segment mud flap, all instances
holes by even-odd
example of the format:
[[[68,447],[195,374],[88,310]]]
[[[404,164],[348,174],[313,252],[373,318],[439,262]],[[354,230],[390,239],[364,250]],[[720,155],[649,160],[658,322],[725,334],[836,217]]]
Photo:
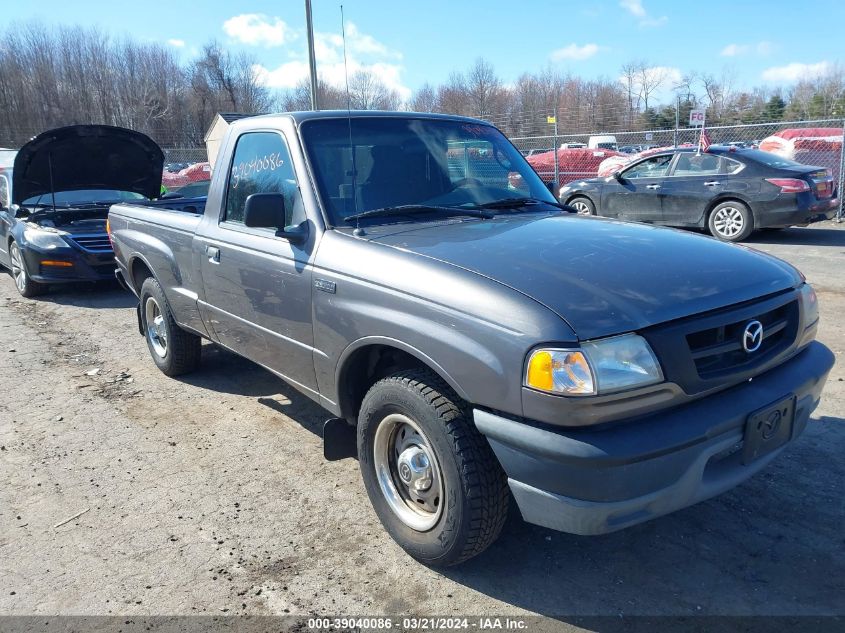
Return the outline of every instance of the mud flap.
[[[334,461],[357,456],[356,428],[341,418],[330,418],[324,424],[323,432],[324,452],[324,456],[327,461]]]
[[[145,335],[141,314],[140,301],[135,308],[138,325],[138,329],[141,335]]]

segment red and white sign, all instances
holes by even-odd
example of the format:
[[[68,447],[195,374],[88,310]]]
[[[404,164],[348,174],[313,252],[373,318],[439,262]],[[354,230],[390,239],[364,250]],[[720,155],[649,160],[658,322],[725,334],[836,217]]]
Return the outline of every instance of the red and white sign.
[[[705,109],[694,109],[690,111],[689,122],[689,126],[703,126],[705,119]]]

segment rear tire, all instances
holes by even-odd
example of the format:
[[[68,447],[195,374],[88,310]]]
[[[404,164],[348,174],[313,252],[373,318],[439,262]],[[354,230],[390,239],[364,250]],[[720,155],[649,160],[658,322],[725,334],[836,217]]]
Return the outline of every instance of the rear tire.
[[[510,497],[506,477],[486,439],[479,433],[459,399],[442,379],[426,368],[398,372],[377,382],[364,397],[358,419],[358,454],[364,483],[375,512],[391,537],[410,555],[424,564],[435,566],[455,565],[480,553],[497,539],[508,514]]]
[[[140,294],[141,318],[146,340],[152,359],[160,370],[168,376],[176,376],[194,371],[199,365],[201,357],[201,337],[180,328],[174,320],[162,288],[155,278],[149,277],[143,282]]]
[[[25,298],[30,298],[44,293],[47,289],[47,285],[32,280],[26,268],[26,262],[17,244],[14,240],[9,244],[10,264],[11,271],[18,292]]]
[[[712,236],[723,241],[738,242],[746,239],[754,231],[754,218],[749,208],[744,203],[737,201],[727,201],[717,205],[710,213],[708,220],[708,228]]]
[[[566,205],[570,206],[575,209],[578,215],[589,215],[596,216],[596,209],[594,203],[589,198],[582,196],[578,196],[571,199]]]

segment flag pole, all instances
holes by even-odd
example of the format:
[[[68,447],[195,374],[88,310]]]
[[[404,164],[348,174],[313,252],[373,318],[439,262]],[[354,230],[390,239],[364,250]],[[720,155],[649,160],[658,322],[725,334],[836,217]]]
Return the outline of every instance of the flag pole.
[[[699,138],[696,155],[700,155],[703,136],[705,128],[706,122],[706,109],[705,107],[702,119],[702,123]]]

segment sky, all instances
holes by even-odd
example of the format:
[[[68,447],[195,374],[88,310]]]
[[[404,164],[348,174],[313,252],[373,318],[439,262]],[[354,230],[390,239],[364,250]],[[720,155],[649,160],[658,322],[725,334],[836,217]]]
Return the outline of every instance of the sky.
[[[845,21],[845,3],[840,0],[709,1],[619,0],[565,1],[539,0],[431,0],[412,2],[397,0],[343,0],[349,70],[370,69],[405,99],[426,82],[436,85],[447,80],[451,72],[467,70],[479,56],[491,62],[503,83],[513,83],[521,73],[550,67],[587,78],[618,78],[621,64],[639,59],[660,70],[669,79],[661,98],[666,99],[671,82],[690,70],[732,76],[735,88],[788,86],[802,78],[821,74],[845,59],[841,38]],[[95,25],[118,37],[125,35],[170,46],[187,63],[213,37],[233,50],[249,51],[258,60],[257,73],[271,87],[285,89],[308,75],[304,0],[258,0],[189,2],[152,0],[115,2],[36,0],[4,3],[4,23],[40,19],[56,25]],[[342,86],[343,76],[340,1],[312,0],[318,72],[331,83]]]

